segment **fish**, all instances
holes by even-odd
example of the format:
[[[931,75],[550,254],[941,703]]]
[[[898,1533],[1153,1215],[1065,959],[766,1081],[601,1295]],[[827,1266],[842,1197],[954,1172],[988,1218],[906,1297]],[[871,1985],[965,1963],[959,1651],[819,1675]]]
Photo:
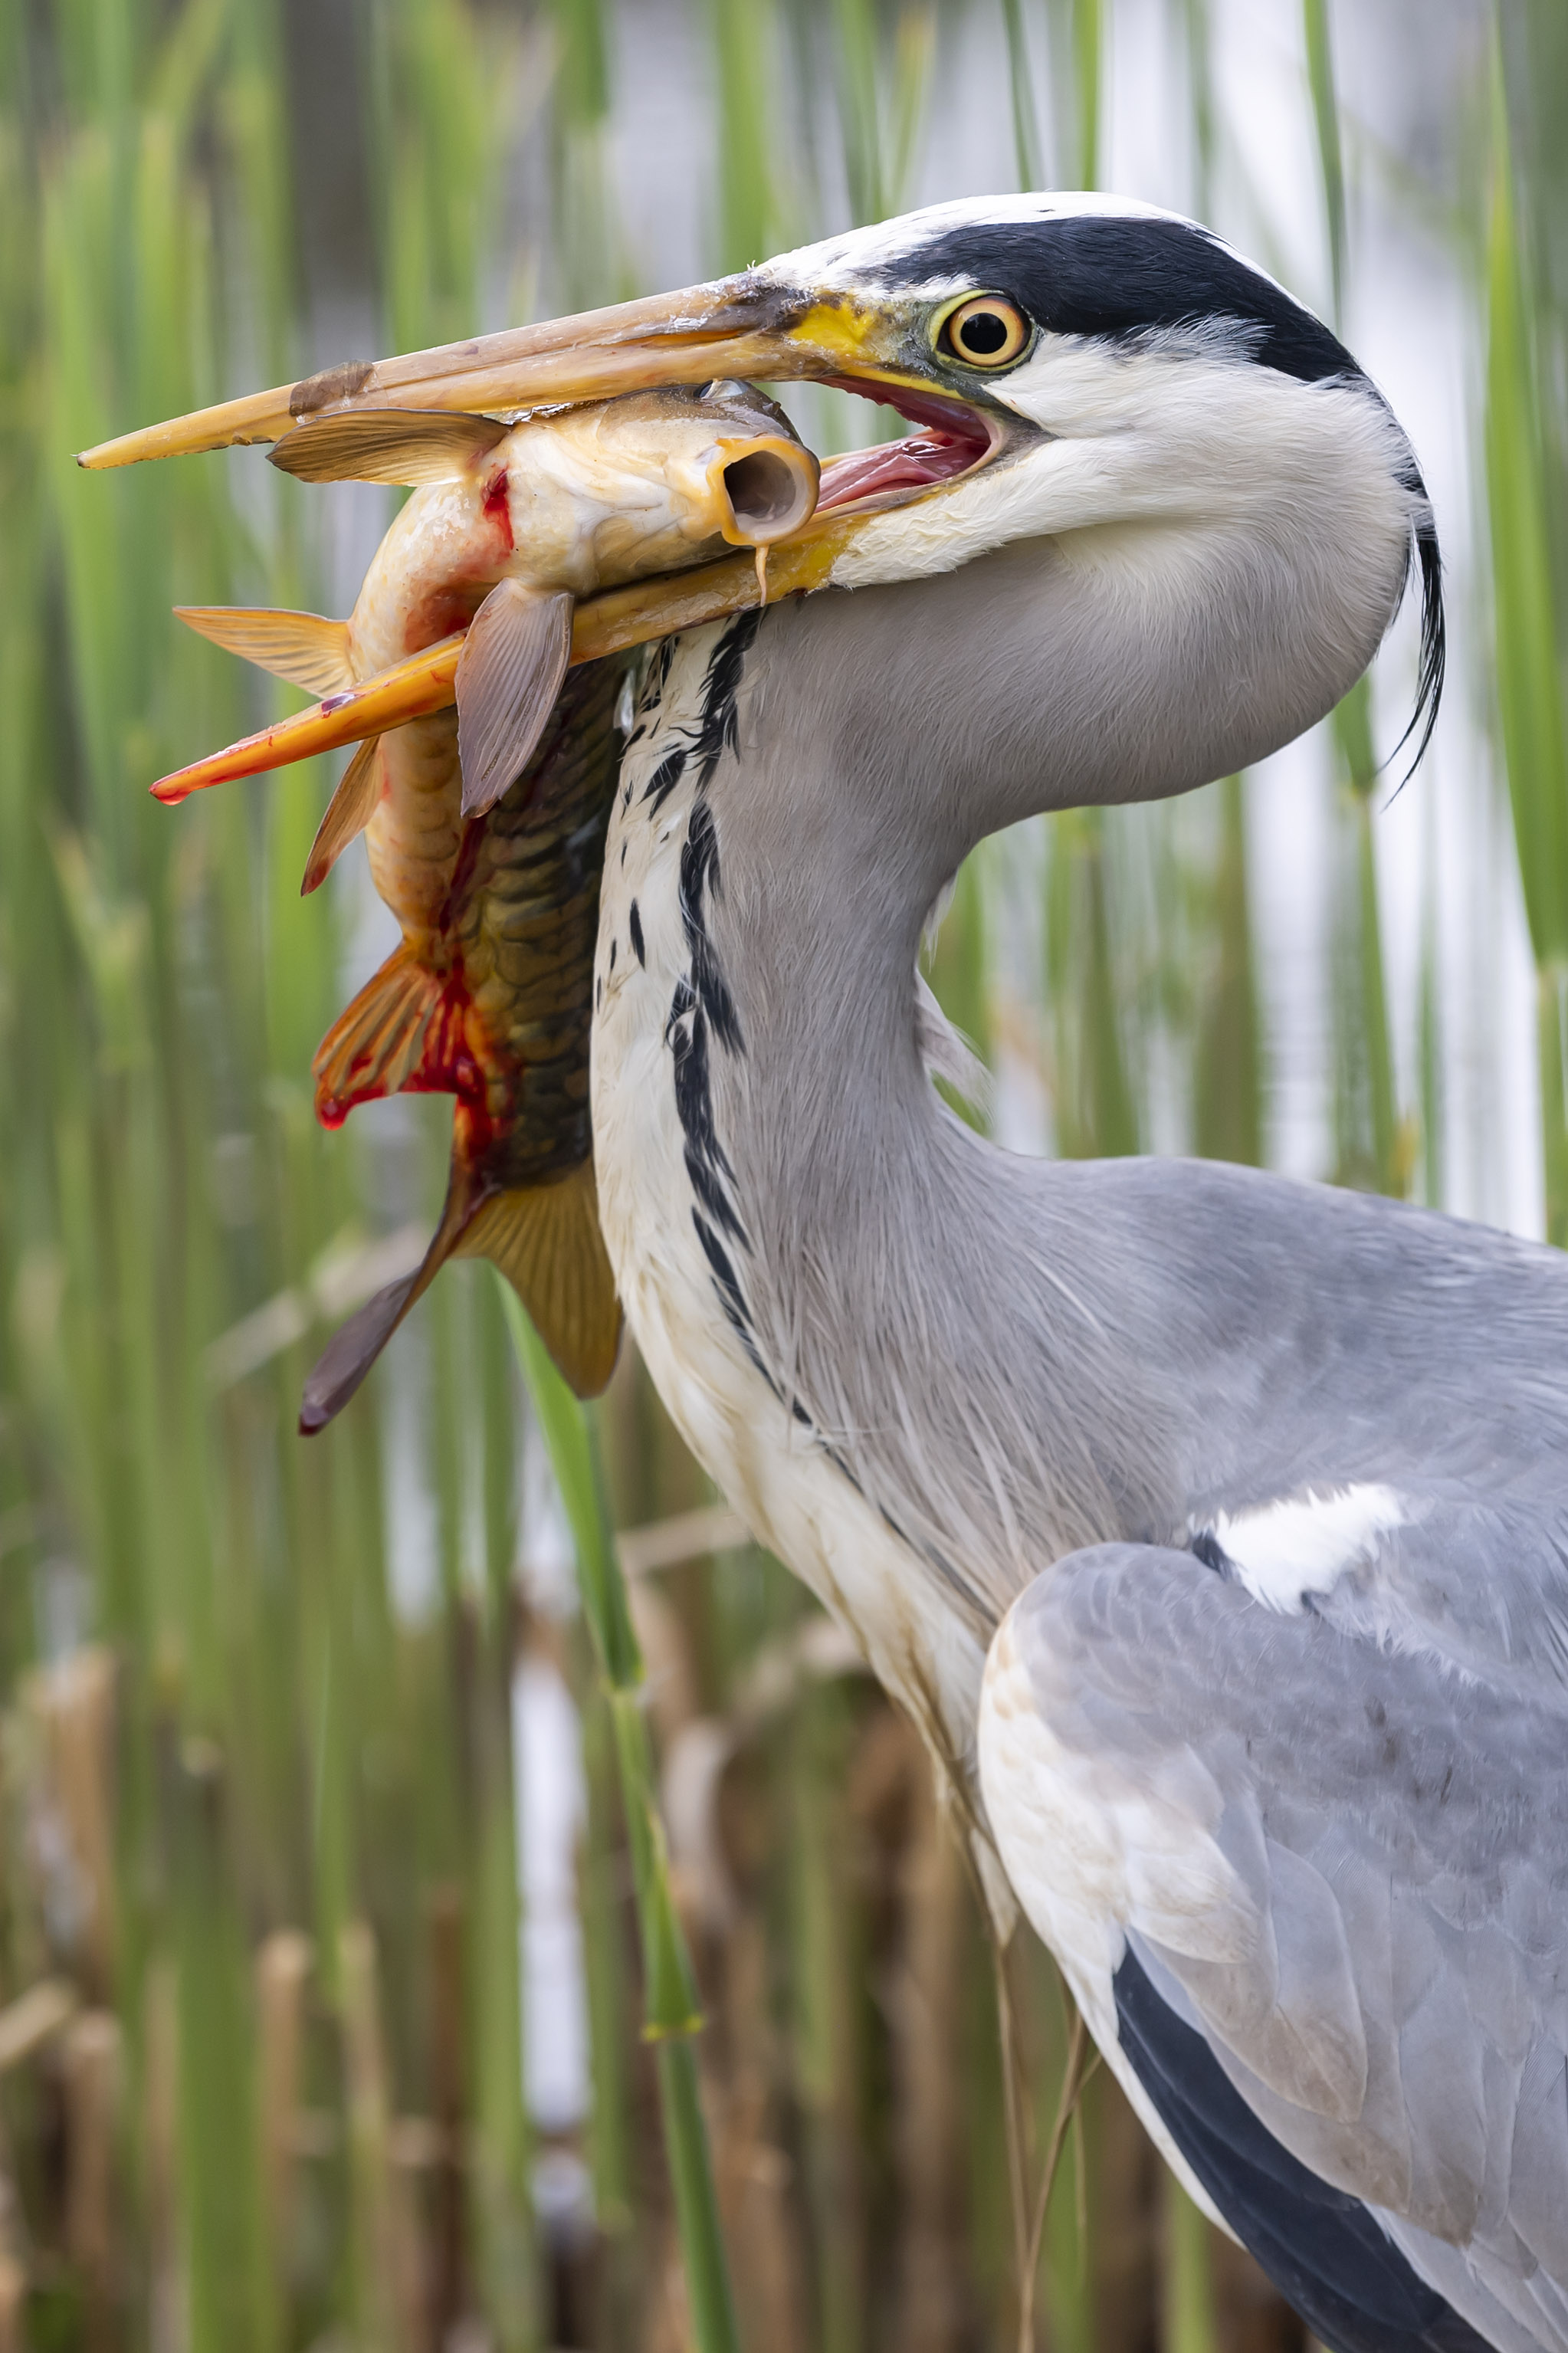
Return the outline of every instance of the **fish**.
[[[322,697],[322,712],[429,649],[459,638],[455,702],[362,742],[338,785],[309,855],[301,891],[312,892],[363,829],[375,887],[401,926],[402,942],[328,1031],[312,1062],[317,1116],[333,1129],[361,1103],[402,1092],[447,1092],[456,1097],[447,1193],[435,1235],[416,1269],[378,1293],[335,1334],[306,1381],[299,1427],[314,1433],[345,1406],[397,1326],[450,1256],[489,1257],[512,1282],[563,1375],[582,1397],[604,1388],[617,1356],[622,1317],[598,1224],[588,1110],[588,1045],[599,883],[621,742],[616,721],[634,655],[617,652],[569,669],[575,602],[617,585],[713,561],[729,547],[753,548],[763,598],[767,549],[807,522],[817,501],[818,465],[775,405],[748,386],[721,382],[701,390],[645,393],[507,422],[467,414],[365,411],[314,417],[276,445],[272,461],[303,480],[365,480],[411,485],[346,621],[269,609],[175,607],[201,635]]]

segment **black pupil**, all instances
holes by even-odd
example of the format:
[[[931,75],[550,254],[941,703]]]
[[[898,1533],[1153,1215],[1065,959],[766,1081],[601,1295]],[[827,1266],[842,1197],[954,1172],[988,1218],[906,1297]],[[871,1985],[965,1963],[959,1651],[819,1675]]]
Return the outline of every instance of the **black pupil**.
[[[965,351],[976,356],[990,356],[1000,351],[1007,341],[1008,328],[1005,320],[994,310],[975,311],[963,322],[959,333],[959,341]]]

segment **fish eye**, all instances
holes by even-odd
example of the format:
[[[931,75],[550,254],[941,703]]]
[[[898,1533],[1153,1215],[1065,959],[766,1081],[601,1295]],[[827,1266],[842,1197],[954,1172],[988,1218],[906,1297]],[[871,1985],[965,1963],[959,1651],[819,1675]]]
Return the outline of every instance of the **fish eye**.
[[[1005,365],[1018,356],[1029,339],[1029,322],[1013,302],[998,295],[981,295],[964,302],[947,315],[942,325],[938,348],[974,367],[992,369]]]

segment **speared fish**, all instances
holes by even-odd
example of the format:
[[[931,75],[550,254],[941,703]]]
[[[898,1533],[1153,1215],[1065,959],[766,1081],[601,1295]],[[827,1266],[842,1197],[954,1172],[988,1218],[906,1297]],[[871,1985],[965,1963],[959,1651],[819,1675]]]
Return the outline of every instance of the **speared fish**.
[[[339,1329],[307,1380],[300,1427],[318,1430],[346,1403],[396,1327],[449,1256],[488,1256],[512,1282],[560,1368],[580,1395],[595,1394],[613,1370],[622,1319],[597,1221],[587,1100],[591,981],[605,835],[618,756],[615,716],[627,670],[624,653],[585,662],[569,676],[574,602],[618,585],[710,562],[729,546],[754,549],[763,596],[767,548],[810,519],[817,497],[818,466],[775,405],[747,386],[723,382],[700,392],[656,391],[507,423],[465,413],[359,410],[312,417],[277,444],[272,461],[305,480],[367,480],[415,487],[377,552],[348,621],[274,610],[176,607],[184,620],[214,641],[322,696],[322,715],[360,701],[389,723],[361,744],[333,795],[309,857],[301,890],[315,891],[348,843],[364,829],[374,885],[401,924],[403,943],[332,1026],[312,1061],[318,1117],[333,1128],[363,1101],[410,1091],[456,1096],[449,1184],[440,1222],[417,1269],[381,1291]],[[155,785],[163,800],[274,764],[264,753],[289,723]],[[429,680],[453,660],[457,708],[429,709]]]

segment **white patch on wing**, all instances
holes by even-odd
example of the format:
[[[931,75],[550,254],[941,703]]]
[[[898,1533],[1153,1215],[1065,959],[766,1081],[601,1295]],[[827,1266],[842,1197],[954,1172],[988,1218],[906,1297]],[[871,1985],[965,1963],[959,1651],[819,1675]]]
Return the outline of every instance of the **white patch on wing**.
[[[1384,1535],[1411,1522],[1412,1509],[1394,1488],[1380,1482],[1358,1482],[1341,1489],[1285,1499],[1258,1509],[1190,1523],[1192,1534],[1209,1533],[1237,1570],[1238,1581],[1263,1605],[1281,1614],[1300,1614],[1308,1597],[1326,1594],[1344,1573],[1371,1560]]]

